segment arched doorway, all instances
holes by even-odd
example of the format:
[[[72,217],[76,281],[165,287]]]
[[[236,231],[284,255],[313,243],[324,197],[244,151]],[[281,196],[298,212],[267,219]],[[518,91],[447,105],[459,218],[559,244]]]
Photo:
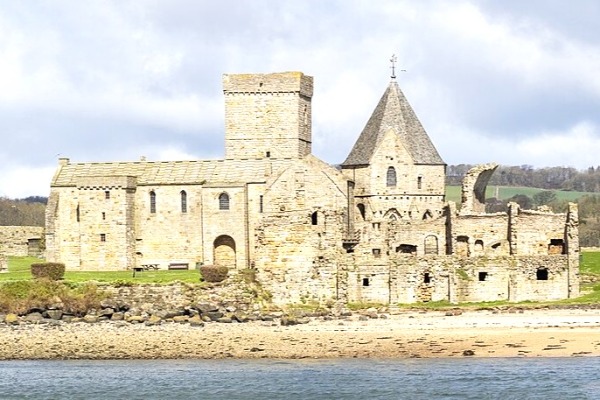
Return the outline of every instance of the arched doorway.
[[[220,265],[225,266],[231,268],[236,268],[236,249],[235,242],[233,238],[227,235],[221,235],[215,239],[214,244],[214,265]]]

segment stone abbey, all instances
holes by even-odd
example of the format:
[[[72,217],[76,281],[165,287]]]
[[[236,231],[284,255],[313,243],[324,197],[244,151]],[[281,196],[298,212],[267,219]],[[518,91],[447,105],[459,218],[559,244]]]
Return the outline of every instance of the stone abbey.
[[[480,165],[469,172],[463,183],[461,207],[445,199],[445,165],[394,78],[390,83],[347,158],[338,168],[330,165],[311,155],[312,77],[296,72],[223,75],[223,88],[225,100],[225,158],[221,160],[154,162],[145,160],[129,162],[73,163],[63,157],[53,178],[46,214],[46,259],[65,263],[68,270],[124,270],[151,263],[160,269],[193,268],[203,263],[229,266],[232,275],[243,269],[254,269],[258,280],[281,305],[309,301],[372,302],[388,304],[440,301],[550,300],[574,297],[579,294],[579,255],[577,206],[572,203],[566,213],[554,213],[549,210],[523,210],[511,202],[505,213],[485,213],[485,190],[495,164]]]

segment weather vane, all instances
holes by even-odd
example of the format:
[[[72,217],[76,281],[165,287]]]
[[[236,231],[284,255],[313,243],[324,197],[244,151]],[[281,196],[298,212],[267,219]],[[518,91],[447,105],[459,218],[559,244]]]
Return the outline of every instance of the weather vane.
[[[394,79],[396,78],[395,69],[395,65],[397,61],[397,57],[393,54],[390,59],[391,64],[391,68],[390,66],[392,72],[391,74],[391,78]],[[406,72],[406,70],[402,69],[401,72]]]

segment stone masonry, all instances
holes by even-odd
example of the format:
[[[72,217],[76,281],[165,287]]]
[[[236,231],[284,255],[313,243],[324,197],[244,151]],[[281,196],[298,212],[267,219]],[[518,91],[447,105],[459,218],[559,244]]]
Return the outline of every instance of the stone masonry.
[[[505,212],[487,214],[484,209],[486,184],[497,165],[487,164],[475,168],[464,178],[462,207],[445,200],[445,164],[395,80],[391,81],[344,163],[337,169],[311,155],[312,78],[299,72],[224,75],[225,119],[225,160],[155,162],[144,160],[128,162],[74,163],[62,158],[52,181],[46,219],[47,260],[64,262],[69,270],[122,270],[155,263],[160,269],[195,268],[203,263],[229,266],[231,274],[243,269],[254,269],[261,286],[273,296],[274,303],[375,303],[388,304],[442,301],[550,300],[574,297],[579,294],[579,256],[577,207],[571,204],[567,212],[559,215],[548,210],[523,210],[511,203]]]

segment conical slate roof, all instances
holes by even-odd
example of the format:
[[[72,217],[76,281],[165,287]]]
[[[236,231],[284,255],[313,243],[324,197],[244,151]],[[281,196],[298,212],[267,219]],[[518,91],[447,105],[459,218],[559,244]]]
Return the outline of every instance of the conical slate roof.
[[[391,129],[397,133],[412,157],[415,164],[443,165],[444,163],[419,120],[395,80],[391,81],[346,160],[342,164],[342,166],[368,165],[384,134]]]

